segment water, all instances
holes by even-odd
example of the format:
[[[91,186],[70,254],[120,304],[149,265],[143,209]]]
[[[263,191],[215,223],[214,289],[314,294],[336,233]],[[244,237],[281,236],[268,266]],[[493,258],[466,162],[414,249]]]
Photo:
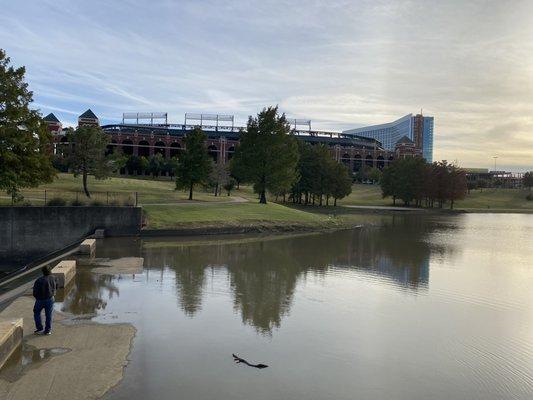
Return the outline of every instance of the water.
[[[162,240],[108,239],[99,244],[97,257],[144,256],[145,266],[143,274],[107,276],[79,270],[74,288],[57,308],[104,323],[130,322],[138,329],[124,380],[107,395],[108,399],[510,399],[533,399],[533,215],[476,214],[442,217],[403,216],[384,218],[381,226],[334,233],[274,238],[229,237],[229,242],[218,238],[201,239],[171,238]],[[259,369],[233,363],[232,352],[252,363],[268,364],[269,368]]]

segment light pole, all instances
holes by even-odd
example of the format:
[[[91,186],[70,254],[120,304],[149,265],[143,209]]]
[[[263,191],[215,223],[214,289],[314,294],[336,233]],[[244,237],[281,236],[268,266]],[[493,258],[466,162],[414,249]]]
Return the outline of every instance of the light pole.
[[[498,156],[493,156],[494,160],[494,170],[496,173],[496,163]]]

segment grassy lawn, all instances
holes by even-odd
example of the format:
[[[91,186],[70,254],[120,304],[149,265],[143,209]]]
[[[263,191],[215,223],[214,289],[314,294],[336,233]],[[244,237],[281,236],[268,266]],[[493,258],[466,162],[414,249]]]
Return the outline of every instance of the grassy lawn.
[[[533,211],[533,201],[526,201],[527,190],[513,189],[483,189],[482,191],[478,190],[471,191],[464,200],[456,202],[455,207],[457,209],[486,211],[490,209],[501,210]],[[355,184],[352,189],[352,193],[347,197],[338,201],[338,205],[392,205],[392,201],[390,198],[382,199],[381,194],[381,190],[379,185],[369,185]],[[398,204],[402,204],[399,200]]]
[[[122,204],[127,198],[133,200],[137,191],[139,204],[188,202],[188,192],[174,190],[175,185],[174,181],[167,178],[157,180],[148,178],[144,179],[120,177],[114,177],[104,180],[97,180],[90,176],[88,180],[89,191],[92,192],[92,198],[106,203],[109,192],[109,198],[118,200]],[[44,190],[47,189],[47,199],[57,196],[63,197],[70,201],[77,197],[81,200],[85,200],[81,177],[74,178],[72,174],[60,173],[52,184],[43,185],[35,189],[26,189],[22,191],[26,200],[35,205],[42,205],[44,201]],[[226,195],[216,197],[211,193],[196,190],[193,196],[194,201],[213,202],[230,201],[234,198]],[[0,193],[0,204],[10,204],[11,200],[5,193]]]
[[[501,210],[505,209],[512,210],[525,210],[533,211],[533,201],[526,201],[527,190],[515,189],[484,189],[482,190],[474,190],[463,200],[456,202],[456,208],[468,210],[473,209],[485,210],[490,209],[496,209]]]
[[[216,226],[218,225],[233,226],[246,224],[281,223],[318,224],[329,222],[330,218],[326,215],[313,213],[273,203],[269,203],[265,205],[253,202],[234,204],[197,204],[170,206],[143,206],[148,218],[148,229],[175,228],[191,225]]]
[[[381,193],[381,189],[379,185],[355,184],[352,187],[352,193],[348,196],[343,199],[337,201],[337,205],[362,205],[366,206],[379,205],[381,206],[386,205],[392,205],[392,200],[389,198],[383,200]]]

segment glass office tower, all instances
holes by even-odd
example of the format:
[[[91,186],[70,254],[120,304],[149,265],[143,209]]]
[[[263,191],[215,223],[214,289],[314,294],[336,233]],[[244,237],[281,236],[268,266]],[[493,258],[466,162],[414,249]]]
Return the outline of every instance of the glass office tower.
[[[389,123],[352,129],[344,131],[342,134],[366,137],[375,139],[382,143],[385,150],[393,151],[396,144],[401,138],[405,136],[415,142],[417,146],[422,149],[423,157],[429,162],[433,162],[433,141],[434,117],[424,117],[420,115],[409,114],[397,120]]]

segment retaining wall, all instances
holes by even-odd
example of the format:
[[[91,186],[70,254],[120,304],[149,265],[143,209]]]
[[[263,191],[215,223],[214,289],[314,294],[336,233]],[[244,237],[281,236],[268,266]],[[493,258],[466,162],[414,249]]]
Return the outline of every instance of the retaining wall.
[[[13,267],[53,252],[81,240],[92,233],[97,229],[105,229],[107,236],[125,236],[138,234],[141,228],[142,216],[142,209],[138,207],[67,207],[0,207],[0,263],[4,265],[13,263]]]

